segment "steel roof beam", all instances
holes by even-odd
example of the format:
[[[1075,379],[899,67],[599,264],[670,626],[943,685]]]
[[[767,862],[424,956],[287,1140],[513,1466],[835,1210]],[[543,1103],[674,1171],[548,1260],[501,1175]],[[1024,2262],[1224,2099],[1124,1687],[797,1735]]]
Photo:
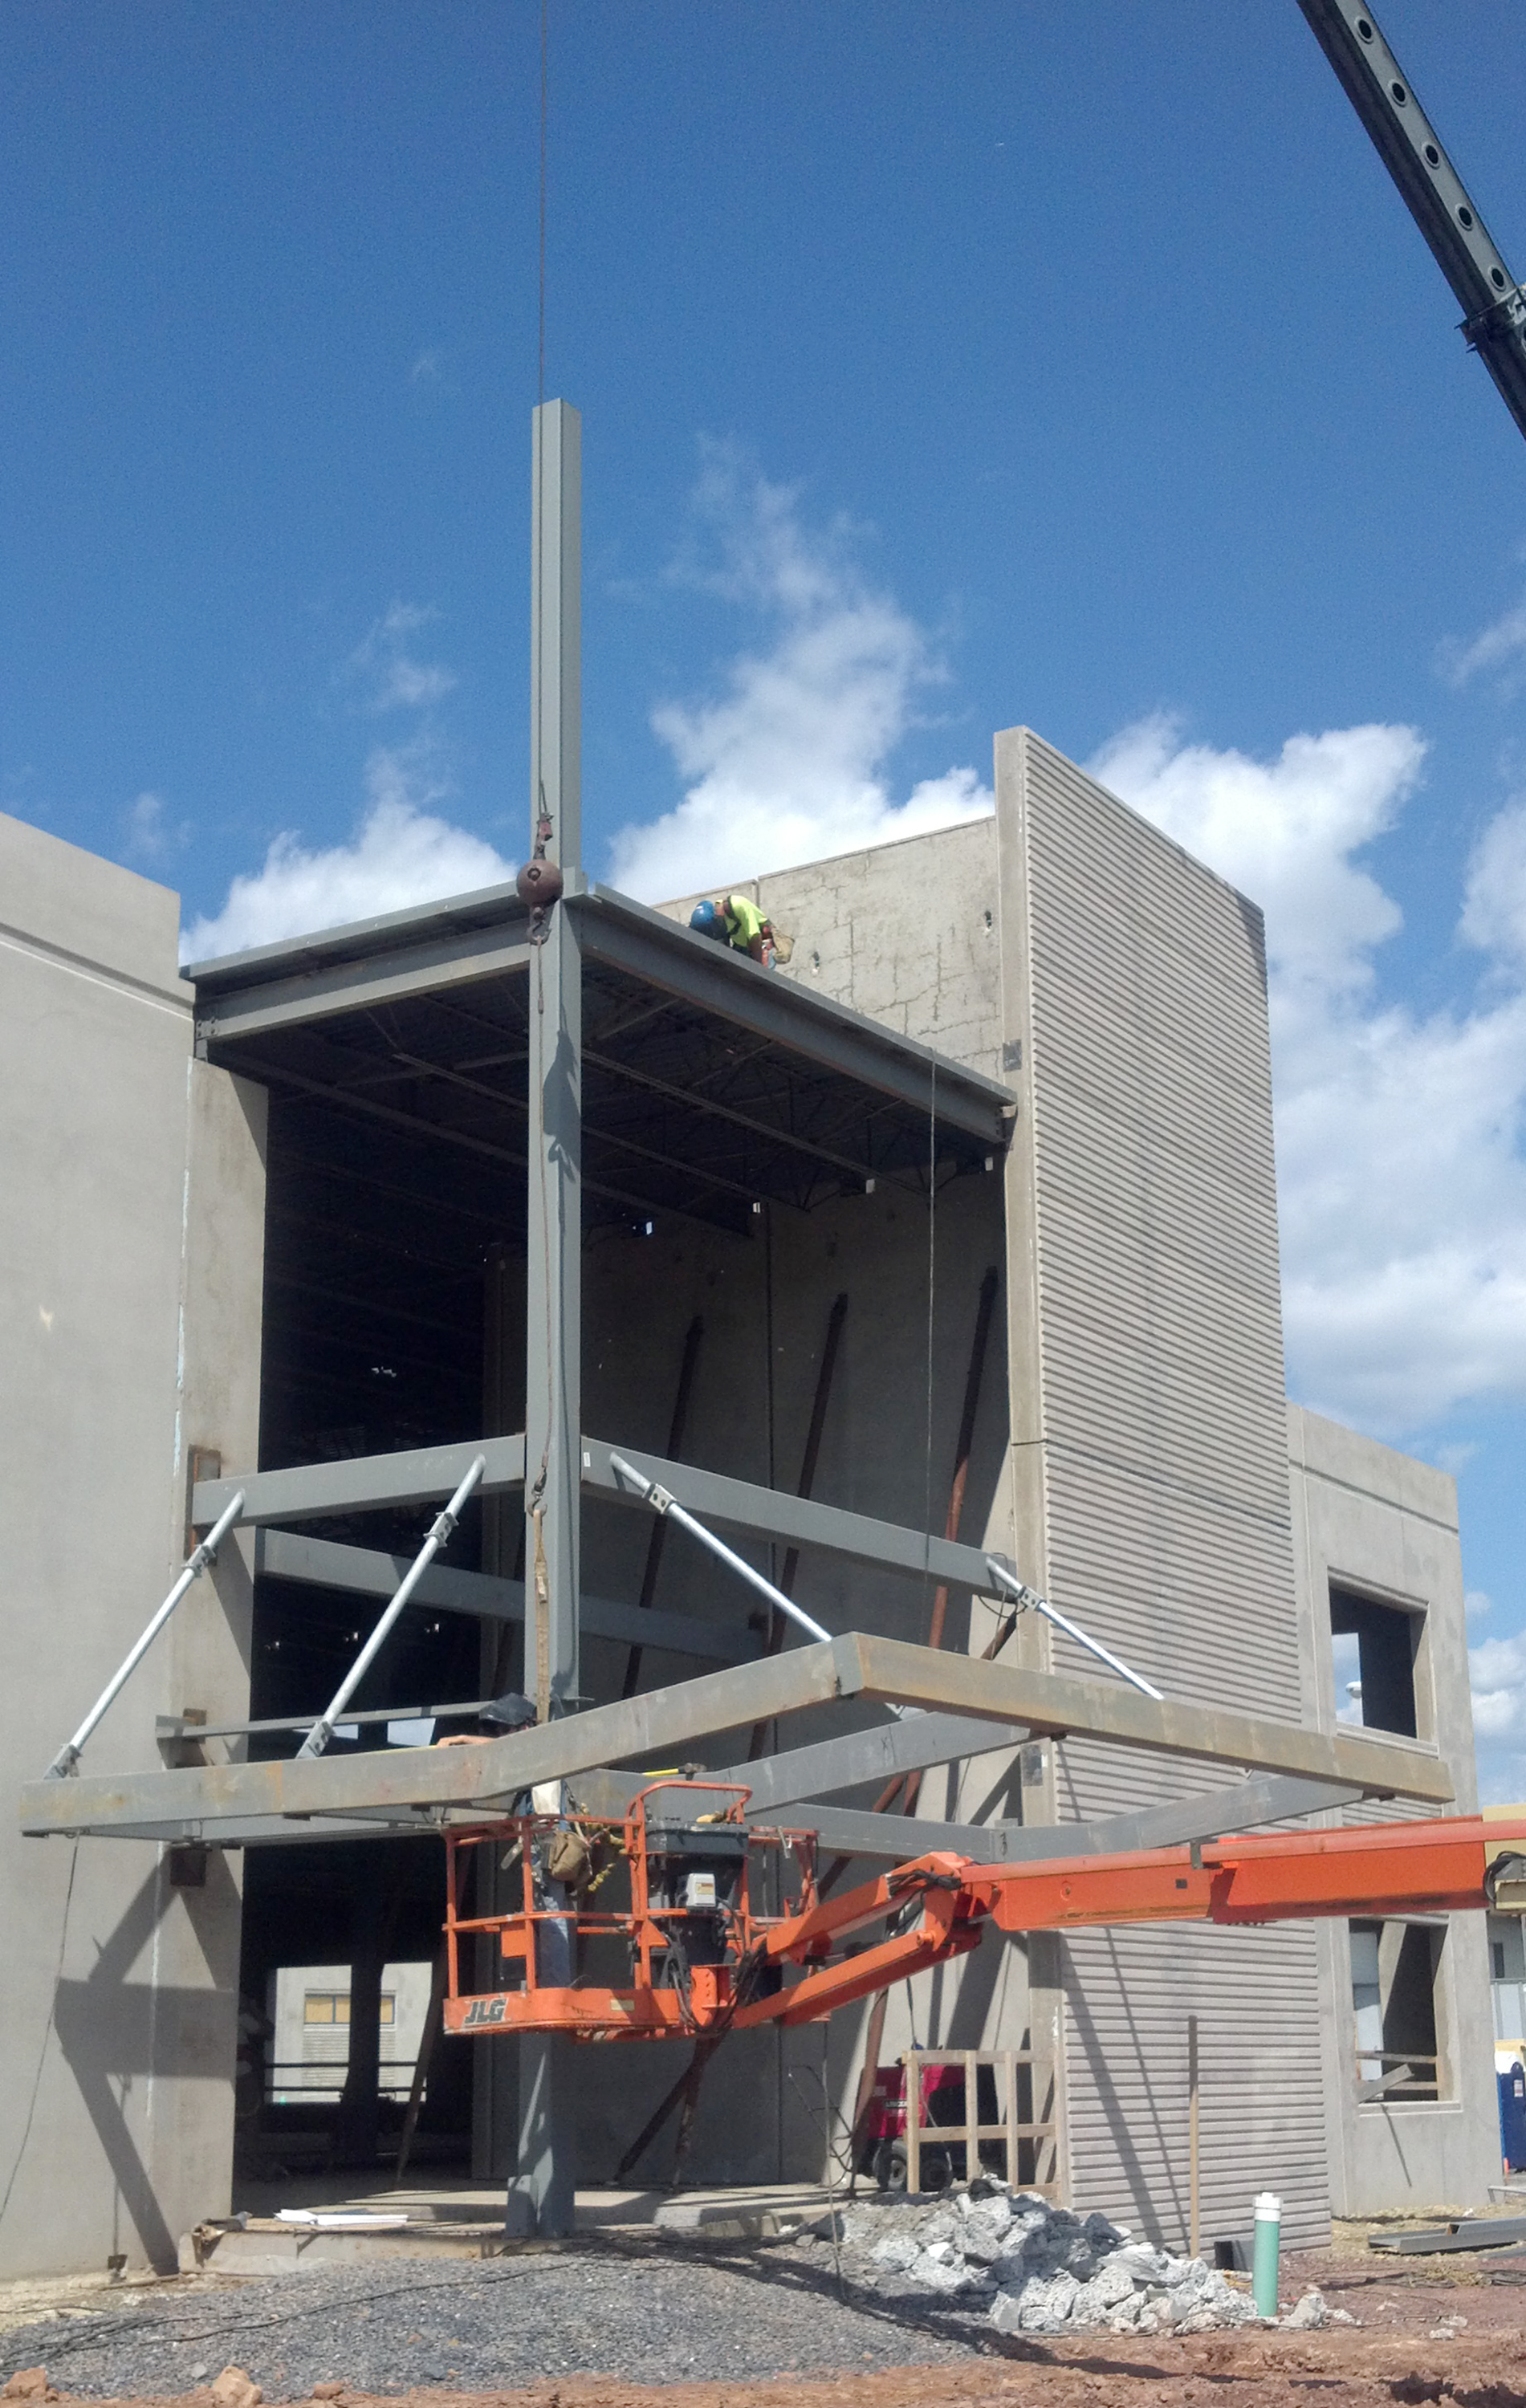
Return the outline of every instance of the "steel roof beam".
[[[522,913],[517,926],[493,939],[441,936],[433,941],[331,964],[223,995],[212,994],[196,1007],[196,1035],[202,1044],[259,1037],[359,1010],[426,996],[443,989],[525,971],[529,957]]]

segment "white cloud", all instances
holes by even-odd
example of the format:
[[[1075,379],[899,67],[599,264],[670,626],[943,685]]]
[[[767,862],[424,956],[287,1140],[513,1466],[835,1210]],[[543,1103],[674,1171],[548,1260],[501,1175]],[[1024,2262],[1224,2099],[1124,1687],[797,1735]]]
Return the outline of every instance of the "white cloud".
[[[1452,639],[1442,647],[1441,663],[1445,674],[1454,685],[1461,686],[1479,672],[1501,671],[1504,690],[1514,690],[1526,665],[1526,599],[1511,608],[1466,644]]]
[[[623,827],[612,844],[612,881],[626,892],[654,901],[973,818],[992,809],[992,796],[973,767],[959,766],[920,782],[899,803],[886,783],[886,765],[915,720],[918,696],[943,676],[926,633],[890,597],[871,588],[854,564],[842,530],[812,534],[801,525],[797,493],[746,474],[734,452],[713,452],[698,494],[698,516],[718,562],[686,564],[684,574],[762,621],[763,642],[732,659],[718,693],[705,700],[666,703],[653,713],[654,728],[669,751],[687,787],[681,803],[651,824]]]
[[[497,883],[511,878],[514,869],[486,841],[445,821],[431,807],[443,800],[449,790],[422,747],[375,750],[367,765],[368,806],[349,844],[307,851],[295,831],[285,831],[272,841],[261,871],[235,878],[221,912],[198,919],[182,936],[181,959],[204,960]]]
[[[410,651],[410,640],[438,617],[437,611],[397,601],[375,624],[349,659],[348,673],[362,684],[367,710],[379,713],[397,709],[419,709],[438,701],[453,689],[457,680],[445,665],[422,661]]]
[[[1488,1593],[1480,1590],[1468,1590],[1464,1596],[1464,1613],[1469,1624],[1484,1619],[1492,1612],[1493,1600]]]
[[[1515,1802],[1526,1796],[1526,1756],[1520,1753],[1526,1735],[1526,1632],[1511,1638],[1490,1639],[1468,1650],[1475,1733],[1478,1743],[1480,1787],[1485,1803]]]
[[[1502,955],[1516,967],[1526,968],[1526,802],[1518,801],[1498,814],[1483,833],[1469,866],[1461,931],[1469,944]]]
[[[172,832],[166,824],[166,806],[164,797],[153,792],[146,790],[138,794],[125,813],[126,848],[133,858],[145,862],[159,862],[166,858],[176,843],[183,842],[187,832],[184,828]]]
[[[1374,950],[1400,927],[1400,912],[1360,856],[1363,847],[1394,824],[1419,775],[1424,748],[1413,729],[1376,726],[1292,738],[1270,763],[1183,742],[1172,724],[1156,720],[1122,733],[1090,765],[1106,784],[1265,907],[1271,990],[1285,1312],[1291,1385],[1311,1404],[1389,1436],[1417,1431],[1464,1401],[1526,1398],[1526,1171],[1519,1143],[1526,1105],[1526,996],[1513,951],[1526,881],[1526,831],[1514,806],[1486,829],[1475,857],[1463,933],[1491,949],[1490,978],[1473,1008],[1421,1015],[1376,997]]]

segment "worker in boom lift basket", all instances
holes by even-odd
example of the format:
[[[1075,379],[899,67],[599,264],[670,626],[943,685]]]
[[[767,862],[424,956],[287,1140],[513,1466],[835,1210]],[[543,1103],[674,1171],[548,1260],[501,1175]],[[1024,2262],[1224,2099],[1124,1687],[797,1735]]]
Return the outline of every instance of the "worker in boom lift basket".
[[[714,900],[700,900],[690,914],[690,928],[745,953],[764,966],[773,968],[788,960],[792,940],[781,938],[755,903],[741,894],[730,894]]]

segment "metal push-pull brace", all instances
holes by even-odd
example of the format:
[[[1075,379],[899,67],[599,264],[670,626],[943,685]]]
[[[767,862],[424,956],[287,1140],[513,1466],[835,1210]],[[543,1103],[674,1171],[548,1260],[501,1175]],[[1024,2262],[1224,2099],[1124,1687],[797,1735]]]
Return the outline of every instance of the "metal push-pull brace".
[[[1020,1610],[1034,1610],[1061,1629],[1080,1646],[1102,1661],[1134,1687],[1157,1702],[1164,1702],[1163,1694],[1137,1673],[993,1557],[986,1556],[987,1567],[998,1590],[1011,1598]]]
[[[44,1777],[52,1780],[74,1774],[83,1747],[190,1586],[209,1565],[215,1562],[218,1545],[242,1512],[246,1494],[241,1490],[237,1493],[206,1537],[194,1547],[171,1590],[86,1717],[51,1761]]]
[[[446,1506],[436,1518],[419,1552],[327,1708],[312,1726],[297,1753],[298,1759],[317,1757],[325,1750],[343,1709],[376,1656],[428,1566],[453,1534],[466,1503],[486,1471],[486,1457],[479,1453]]]
[[[669,1492],[649,1479],[612,1449],[609,1460],[616,1474],[628,1482],[657,1513],[676,1521],[716,1557],[730,1568],[783,1614],[799,1626],[814,1641],[829,1643],[833,1636],[793,1600],[684,1509]]]

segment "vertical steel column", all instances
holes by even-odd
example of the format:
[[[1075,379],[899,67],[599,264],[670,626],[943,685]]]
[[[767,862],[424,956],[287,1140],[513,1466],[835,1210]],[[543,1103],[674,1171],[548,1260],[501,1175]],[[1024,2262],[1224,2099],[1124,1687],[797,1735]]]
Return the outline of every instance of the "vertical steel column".
[[[530,966],[526,1304],[526,1626],[525,1683],[543,1718],[576,1710],[579,1686],[578,1641],[581,1481],[581,963],[575,924],[562,905],[553,905],[539,930]],[[555,400],[537,408],[533,421],[531,824],[571,891],[580,869],[581,420],[569,405]],[[549,2036],[523,2036],[519,2047],[519,2124],[516,2172],[510,2187],[542,2235],[567,2234],[573,2229],[575,2127],[567,2042]]]

